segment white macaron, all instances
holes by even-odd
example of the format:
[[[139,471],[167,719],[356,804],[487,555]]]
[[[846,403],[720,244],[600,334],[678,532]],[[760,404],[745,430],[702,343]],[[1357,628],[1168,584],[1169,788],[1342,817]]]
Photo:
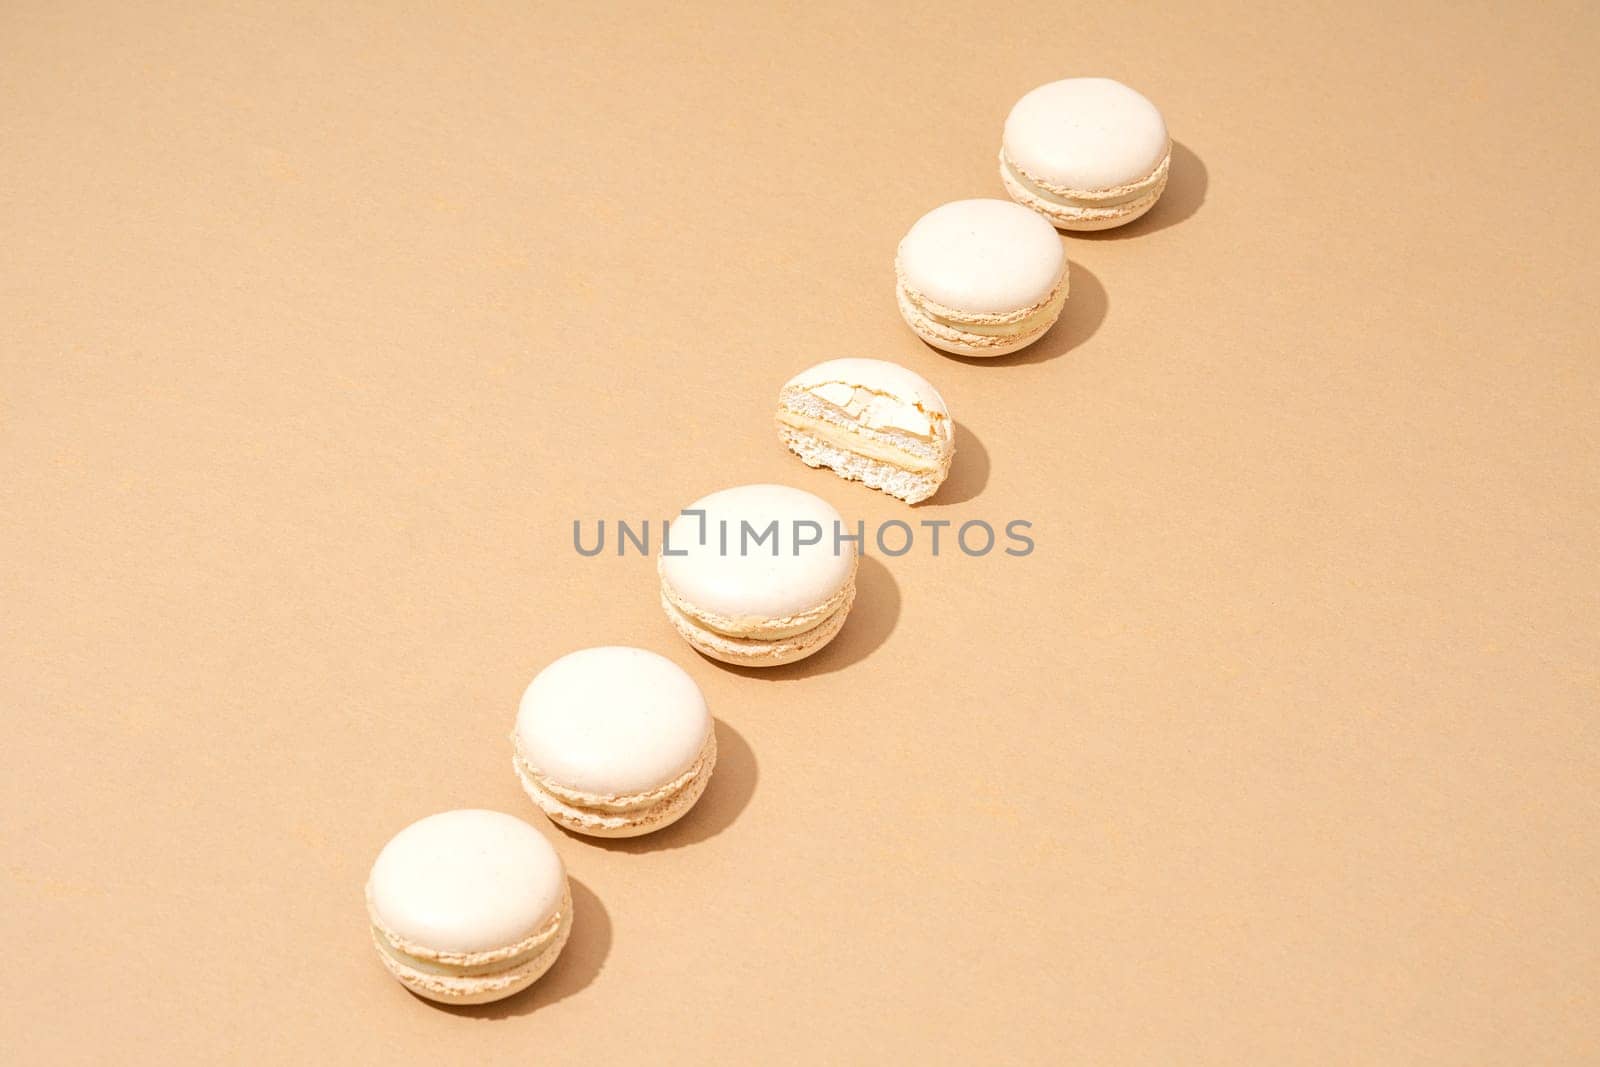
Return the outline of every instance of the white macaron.
[[[820,650],[838,634],[854,600],[858,530],[845,528],[841,516],[830,504],[809,492],[781,485],[759,484],[726,489],[695,501],[670,523],[658,563],[662,607],[680,635],[702,654],[725,663],[759,668],[800,660]]]
[[[539,672],[523,694],[513,733],[513,766],[529,796],[553,822],[574,832],[601,837],[631,837],[661,829],[680,819],[701,796],[712,774],[717,753],[713,721],[700,689],[684,670],[661,655],[639,648],[608,646],[581,650],[562,657]]]
[[[781,441],[811,467],[827,467],[845,479],[856,480],[913,504],[933,496],[948,475],[954,454],[954,425],[944,399],[926,379],[904,367],[886,361],[860,358],[843,358],[823,362],[793,377],[780,390],[776,418]]]
[[[1052,226],[1038,214],[1008,200],[972,199],[947,203],[927,213],[912,226],[899,245],[896,260],[897,302],[904,321],[928,344],[953,354],[989,357],[1012,353],[1040,339],[1060,316],[1069,293],[1068,266],[1062,243]]]
[[[1014,106],[1005,122],[999,172],[1010,196],[1040,214],[1061,230],[1092,231],[1120,226],[1140,217],[1153,207],[1167,184],[1172,144],[1163,117],[1154,104],[1132,88],[1109,78],[1071,78],[1043,85],[1026,94]]]
[[[569,936],[573,904],[563,864],[551,844],[529,824],[508,814],[467,808],[429,816],[403,829],[379,852],[365,888],[372,938],[387,971],[413,993],[442,1003],[474,1004],[503,999],[530,985],[553,964]]]

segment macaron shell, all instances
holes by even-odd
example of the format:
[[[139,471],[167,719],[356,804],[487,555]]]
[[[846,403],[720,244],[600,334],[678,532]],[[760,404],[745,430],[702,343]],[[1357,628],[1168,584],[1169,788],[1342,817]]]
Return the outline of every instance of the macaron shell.
[[[781,443],[810,467],[828,469],[844,479],[859,482],[912,504],[931,497],[947,476],[954,453],[954,425],[944,399],[929,381],[904,366],[882,360],[843,358],[823,362],[797,374],[780,389],[775,419]]]
[[[1153,103],[1132,88],[1109,78],[1071,78],[1039,86],[1022,97],[1013,107],[1004,125],[1003,153],[1027,174],[1055,186],[1077,190],[1100,190],[1136,183],[1153,172],[1169,151],[1170,138],[1163,117]]]
[[[812,630],[821,622],[835,613],[847,597],[853,595],[853,584],[858,558],[852,555],[850,572],[845,583],[827,599],[810,608],[794,614],[766,616],[752,615],[723,615],[703,608],[674,588],[664,572],[660,573],[659,593],[674,609],[693,621],[696,625],[731,638],[769,642],[797,636]]]
[[[947,321],[939,321],[916,304],[903,286],[897,286],[896,294],[897,304],[904,321],[922,340],[941,351],[969,357],[988,358],[1012,354],[1041,339],[1057,321],[1065,304],[1066,292],[1059,293],[1060,302],[1036,324],[1019,324],[1018,332],[1009,336],[998,334],[978,334]]]
[[[1077,232],[1092,232],[1114,228],[1135,221],[1153,208],[1160,198],[1167,184],[1170,167],[1170,150],[1150,176],[1133,186],[1139,193],[1125,199],[1107,198],[1099,200],[1068,196],[1047,190],[1017,174],[1003,152],[1000,158],[1000,177],[1008,192],[1017,202],[1043,215],[1058,229]]]
[[[822,362],[799,373],[786,382],[782,389],[810,389],[836,382],[893,396],[948,419],[949,413],[946,402],[933,385],[920,375],[898,364],[883,360],[860,358],[840,358]]]
[[[731,628],[759,627],[769,620],[802,617],[831,602],[852,578],[856,564],[856,546],[846,541],[834,552],[835,529],[853,536],[854,528],[845,529],[839,512],[818,496],[786,485],[756,484],[719,491],[692,503],[671,523],[659,565],[660,576],[679,596],[707,615],[726,619]],[[796,523],[815,523],[822,533],[818,543],[797,546]],[[777,525],[776,545],[770,535],[758,545],[755,541],[775,521]],[[748,522],[752,534],[741,543],[744,523]],[[704,510],[703,544],[701,519],[690,512]],[[802,528],[807,539],[817,531],[808,526]]]
[[[436,814],[407,826],[385,846],[372,867],[367,890],[372,919],[397,937],[434,952],[469,954],[493,951],[521,941],[544,925],[559,907],[567,888],[564,868],[559,857],[545,836],[522,820],[500,812],[468,809]]]
[[[712,731],[712,719],[700,688],[681,667],[661,655],[639,648],[609,646],[576,651],[551,663],[534,678],[522,696],[515,729],[519,752],[537,771],[576,791],[606,796],[649,792],[670,782],[695,763]]]
[[[557,825],[575,833],[602,838],[629,838],[661,830],[675,823],[690,811],[706,789],[716,764],[717,752],[714,732],[708,739],[695,773],[683,786],[652,806],[620,813],[594,810],[576,805],[566,798],[556,795],[534,776],[520,758],[513,759],[513,767],[527,795]]]
[[[559,956],[570,935],[572,924],[572,903],[570,889],[564,885],[559,907],[559,924],[553,938],[535,955],[501,971],[463,976],[441,974],[412,965],[392,952],[377,929],[373,929],[373,938],[380,960],[391,975],[412,993],[438,1003],[464,1005],[489,1003],[512,996],[526,988],[547,972]]]
[[[978,315],[1008,315],[1047,302],[1056,289],[1067,264],[1064,249],[1055,229],[1035,212],[1009,200],[972,199],[947,203],[927,213],[912,226],[899,245],[896,263],[899,282],[923,297],[956,312]]]
[[[703,626],[677,609],[664,594],[661,599],[662,607],[679,634],[697,651],[711,659],[731,665],[749,667],[773,667],[799,661],[817,653],[834,639],[842,628],[855,598],[855,587],[851,585],[841,606],[814,627],[800,634],[774,640],[760,640],[735,638]]]

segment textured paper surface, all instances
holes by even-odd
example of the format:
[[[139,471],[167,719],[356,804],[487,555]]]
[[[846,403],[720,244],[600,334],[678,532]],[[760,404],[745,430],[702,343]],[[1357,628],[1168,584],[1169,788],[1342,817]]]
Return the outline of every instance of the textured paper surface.
[[[1597,1060],[1597,610],[1596,15],[1581,5],[950,5],[588,11],[541,5],[11,3],[0,12],[0,605],[3,681],[0,1043],[22,1062],[927,1063],[1577,1063]],[[573,875],[578,922],[564,960],[527,997],[454,1015],[414,999],[387,978],[367,942],[361,883],[383,841],[415,817],[461,805],[536,815],[512,775],[507,737],[524,684],[561,652],[614,641],[660,650],[694,673],[720,722],[721,765],[699,811],[660,839],[602,847],[547,828]],[[660,614],[650,560],[574,555],[571,519],[657,518],[724,484],[775,479],[812,490],[868,524],[909,513],[897,502],[804,468],[779,447],[771,420],[778,385],[809,363],[847,354],[899,360],[936,383],[961,424],[952,481],[911,518],[1034,522],[1033,556],[870,558],[844,635],[816,661],[760,677],[692,655]],[[1069,243],[1074,291],[1063,322],[1038,346],[997,365],[956,362],[916,342],[894,311],[892,252],[912,220],[949,198],[1002,195],[994,156],[1007,107],[1033,85],[1074,73],[1119,76],[1159,103],[1177,141],[1167,199],[1135,228]]]

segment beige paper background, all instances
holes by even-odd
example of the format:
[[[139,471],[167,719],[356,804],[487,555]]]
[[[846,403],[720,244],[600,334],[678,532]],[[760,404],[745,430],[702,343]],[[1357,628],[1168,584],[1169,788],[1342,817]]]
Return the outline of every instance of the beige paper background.
[[[951,5],[547,9],[542,5],[139,5],[12,2],[0,9],[0,600],[4,615],[0,1041],[20,1062],[1575,1063],[1600,1061],[1597,582],[1597,16],[1586,5]],[[694,673],[720,719],[723,762],[699,810],[677,829],[635,846],[597,846],[547,828],[576,880],[577,928],[564,960],[532,993],[494,1008],[447,1013],[389,982],[368,945],[360,888],[374,853],[396,829],[436,809],[483,805],[535,817],[509,771],[506,735],[522,686],[560,652],[615,641],[660,649]],[[992,366],[940,357],[903,328],[890,295],[895,241],[920,213],[950,198],[1002,195],[993,160],[1007,107],[1034,84],[1079,72],[1117,75],[1159,102],[1177,139],[1171,189],[1149,220],[1099,239],[1069,239],[1075,291],[1063,322],[1036,348]],[[1030,559],[909,556],[865,565],[857,610],[836,646],[803,667],[745,676],[696,658],[659,615],[649,561],[575,556],[571,519],[662,517],[706,490],[758,479],[802,485],[858,518],[1031,519],[1039,547]],[[776,444],[768,408],[789,373],[839,354],[897,359],[935,381],[961,422],[957,468],[938,500],[916,510],[800,466]]]

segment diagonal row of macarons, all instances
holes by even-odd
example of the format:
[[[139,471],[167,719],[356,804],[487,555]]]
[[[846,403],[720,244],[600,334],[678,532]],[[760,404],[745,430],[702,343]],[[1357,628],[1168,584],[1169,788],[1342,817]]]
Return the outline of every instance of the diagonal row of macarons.
[[[1167,183],[1171,145],[1161,114],[1139,93],[1110,79],[1078,78],[1042,85],[1017,102],[1005,124],[999,172],[1012,201],[980,199],[947,203],[920,218],[899,245],[895,266],[898,309],[911,329],[932,347],[963,356],[998,356],[1017,351],[1045,335],[1068,299],[1068,263],[1056,230],[1097,230],[1128,223],[1153,207]],[[473,1004],[499,1000],[528,987],[554,963],[573,928],[572,897],[563,863],[548,838],[522,819],[493,810],[462,809],[429,816],[403,829],[378,853],[365,889],[372,938],[383,965],[407,990],[440,1003]],[[638,647],[608,646],[571,652],[543,668],[523,694],[511,736],[513,769],[532,803],[558,826],[577,835],[627,838],[660,830],[686,815],[707,788],[718,756],[714,721],[698,684],[672,660]],[[855,600],[859,540],[832,506],[813,493],[782,485],[744,485],[709,494],[685,508],[667,529],[658,563],[660,604],[671,624],[693,649],[712,660],[745,667],[773,667],[813,656],[840,632]],[[935,495],[954,459],[954,424],[944,399],[925,378],[895,363],[837,358],[799,373],[780,388],[776,420],[780,441],[802,461],[913,504]]]

